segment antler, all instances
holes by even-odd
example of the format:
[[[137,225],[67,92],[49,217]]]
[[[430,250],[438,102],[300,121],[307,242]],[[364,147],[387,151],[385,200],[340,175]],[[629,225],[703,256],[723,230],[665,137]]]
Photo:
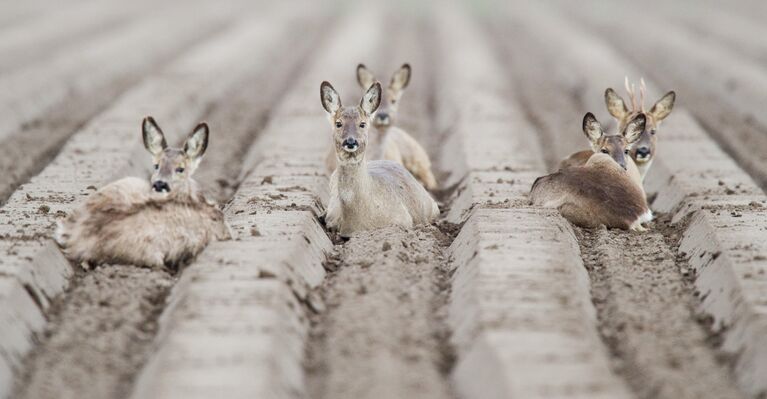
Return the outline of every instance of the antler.
[[[644,105],[644,101],[646,90],[646,86],[645,82],[643,78],[640,79],[640,96],[639,101],[637,101],[636,90],[636,86],[633,84],[629,84],[629,79],[627,75],[624,82],[625,87],[631,101],[632,111],[638,111],[645,112]]]

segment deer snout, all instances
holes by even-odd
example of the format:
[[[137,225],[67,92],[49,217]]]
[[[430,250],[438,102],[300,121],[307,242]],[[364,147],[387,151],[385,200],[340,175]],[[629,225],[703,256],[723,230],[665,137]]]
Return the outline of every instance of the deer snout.
[[[381,126],[388,126],[391,122],[391,116],[388,112],[381,110],[379,110],[375,115],[374,122],[376,125]]]
[[[651,151],[649,147],[640,147],[636,149],[636,157],[641,160],[649,158],[651,154]]]
[[[359,144],[357,140],[355,138],[349,137],[344,140],[342,144],[342,147],[345,151],[350,152],[355,152],[359,148]]]
[[[170,186],[165,182],[161,180],[156,180],[158,181],[153,182],[152,187],[154,191],[159,193],[166,192],[170,192]]]

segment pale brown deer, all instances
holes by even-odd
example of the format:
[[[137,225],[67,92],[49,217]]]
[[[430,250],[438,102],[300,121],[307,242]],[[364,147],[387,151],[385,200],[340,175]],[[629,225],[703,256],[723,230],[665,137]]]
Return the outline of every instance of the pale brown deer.
[[[199,124],[187,138],[182,148],[169,147],[162,131],[152,117],[146,117],[141,125],[144,145],[154,158],[154,171],[150,180],[133,177],[127,177],[108,184],[91,195],[85,203],[59,224],[55,238],[65,254],[71,260],[89,266],[105,263],[116,264],[130,264],[158,268],[165,266],[174,268],[194,257],[212,241],[230,239],[231,235],[221,210],[207,198],[192,176],[197,168],[208,145],[209,127],[204,123]]]
[[[645,127],[645,115],[638,115],[627,124],[623,134],[609,136],[605,134],[600,124],[592,113],[587,113],[583,120],[583,130],[593,143],[600,143],[598,152],[591,154],[585,164],[566,167],[552,174],[538,178],[532,186],[530,197],[532,205],[558,209],[565,218],[576,225],[589,228],[605,225],[610,228],[628,229],[638,231],[644,231],[642,224],[652,220],[652,214],[648,206],[645,195],[640,183],[628,173],[624,151],[639,138]]]
[[[337,230],[342,237],[347,237],[356,232],[390,226],[410,227],[416,224],[425,224],[435,219],[439,213],[438,205],[426,190],[401,164],[387,160],[367,160],[367,153],[371,120],[381,101],[382,89],[379,82],[375,82],[368,88],[357,106],[343,107],[339,95],[329,82],[323,82],[320,89],[321,103],[327,114],[333,130],[333,139],[337,167],[330,177],[330,196],[325,217],[326,224],[332,230]]]
[[[432,171],[430,158],[422,146],[408,133],[395,125],[400,101],[403,94],[410,81],[412,70],[409,64],[403,64],[393,75],[388,86],[383,91],[381,103],[372,120],[374,131],[369,136],[367,155],[368,160],[390,160],[402,164],[419,181],[429,190],[437,189],[437,183]],[[366,91],[376,80],[374,74],[364,64],[359,64],[356,71],[358,84]],[[330,149],[326,157],[326,166],[329,173],[336,169],[335,147]]]
[[[646,119],[646,126],[639,139],[630,147],[630,155],[638,167],[642,182],[649,170],[655,155],[657,146],[657,131],[661,123],[672,112],[676,96],[675,91],[670,91],[663,96],[647,111],[644,105],[644,98],[646,94],[646,86],[644,80],[640,79],[640,96],[637,100],[636,87],[630,84],[627,76],[625,82],[625,87],[628,93],[631,104],[630,110],[623,100],[611,87],[605,91],[605,102],[608,110],[618,123],[618,130],[623,129],[637,114],[643,114]]]

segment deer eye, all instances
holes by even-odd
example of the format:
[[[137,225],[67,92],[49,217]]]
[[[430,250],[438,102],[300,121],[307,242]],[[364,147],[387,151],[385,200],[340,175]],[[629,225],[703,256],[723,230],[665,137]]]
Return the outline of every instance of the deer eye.
[[[627,149],[625,149],[624,152],[625,154],[629,154],[629,150]]]
[[[342,122],[340,121],[336,121],[335,125],[337,128],[341,128],[342,126]]]
[[[154,164],[154,168],[155,170],[159,169],[159,164]]]
[[[366,127],[366,123],[365,122],[361,122],[359,126],[360,128],[364,128]]]
[[[391,104],[396,104],[397,100],[396,99],[392,99],[391,102]]]
[[[655,135],[656,133],[656,131],[655,130],[651,130],[650,133],[651,135]]]
[[[609,153],[608,149],[604,148],[602,148],[601,151],[601,153],[608,154],[609,154]]]
[[[183,167],[179,167],[174,170],[178,173],[183,173],[185,169]]]

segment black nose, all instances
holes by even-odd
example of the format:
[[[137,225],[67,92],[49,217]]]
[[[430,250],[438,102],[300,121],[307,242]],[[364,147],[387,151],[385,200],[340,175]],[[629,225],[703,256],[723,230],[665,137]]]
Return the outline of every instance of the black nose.
[[[641,147],[636,150],[636,152],[637,156],[644,157],[645,157],[649,156],[651,152],[649,148],[645,147]]]
[[[355,149],[358,145],[358,143],[356,139],[352,138],[348,138],[344,140],[343,145],[345,147],[349,149]]]
[[[379,111],[376,115],[375,117],[378,122],[382,123],[386,123],[389,121],[390,117],[388,113]]]
[[[171,191],[169,186],[166,182],[158,180],[159,181],[155,181],[152,185],[152,188],[157,192],[163,192],[163,191],[167,192]]]

